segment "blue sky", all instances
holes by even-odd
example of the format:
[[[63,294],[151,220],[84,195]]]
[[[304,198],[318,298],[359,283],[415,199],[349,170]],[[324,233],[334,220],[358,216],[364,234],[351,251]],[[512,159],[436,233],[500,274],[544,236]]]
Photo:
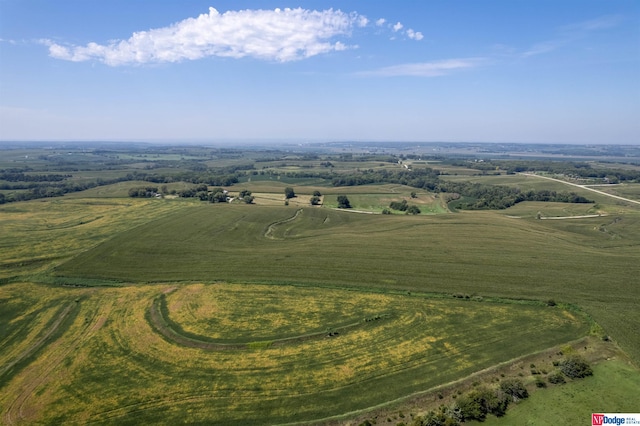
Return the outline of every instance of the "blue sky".
[[[228,141],[250,139],[313,141],[463,141],[573,143],[640,143],[640,0],[443,1],[324,1],[284,2],[265,1],[135,0],[0,0],[0,140],[111,140]]]

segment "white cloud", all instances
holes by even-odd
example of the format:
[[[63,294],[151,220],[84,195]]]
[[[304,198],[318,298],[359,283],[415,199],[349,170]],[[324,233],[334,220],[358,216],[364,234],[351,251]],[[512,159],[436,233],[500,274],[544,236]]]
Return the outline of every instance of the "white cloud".
[[[284,62],[298,60],[333,51],[338,51],[353,47],[332,39],[338,36],[349,36],[353,28],[366,26],[369,21],[365,16],[353,12],[349,13],[331,9],[320,11],[301,9],[250,10],[230,11],[221,14],[215,8],[209,8],[209,13],[183,20],[169,26],[135,33],[127,40],[116,40],[103,45],[91,42],[84,46],[64,45],[49,40],[45,42],[49,47],[49,54],[54,58],[78,62],[96,60],[112,66],[193,60],[211,56],[239,58],[247,57]]]
[[[398,22],[392,26],[394,32],[396,32],[402,29],[403,28],[403,24],[399,22]]]
[[[406,32],[407,36],[411,39],[416,40],[418,41],[423,39],[424,37],[422,33],[421,32],[417,32],[412,29],[408,29]]]
[[[358,75],[365,76],[380,76],[387,77],[404,76],[427,77],[434,77],[448,74],[455,70],[478,67],[484,60],[483,58],[465,58],[463,59],[449,59],[445,60],[421,63],[414,63],[404,64],[386,67],[377,70],[358,73]]]
[[[383,26],[386,21],[387,20],[383,18],[379,18],[381,19],[376,20],[375,24],[377,25],[375,26]]]

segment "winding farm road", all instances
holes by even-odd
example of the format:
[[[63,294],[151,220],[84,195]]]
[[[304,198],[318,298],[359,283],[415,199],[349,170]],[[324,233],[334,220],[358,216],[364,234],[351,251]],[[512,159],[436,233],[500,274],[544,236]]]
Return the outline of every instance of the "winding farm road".
[[[633,200],[615,195],[591,188],[589,186],[576,184],[558,179],[553,178],[530,173],[519,173],[526,176],[536,177],[544,179],[550,180],[577,187],[597,193],[603,195],[621,200],[639,205],[640,205],[640,201]]]

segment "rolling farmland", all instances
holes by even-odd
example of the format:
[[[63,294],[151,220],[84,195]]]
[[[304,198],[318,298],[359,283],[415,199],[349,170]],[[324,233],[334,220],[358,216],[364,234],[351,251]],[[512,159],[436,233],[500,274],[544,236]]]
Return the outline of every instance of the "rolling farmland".
[[[505,210],[449,212],[444,196],[395,183],[332,188],[318,179],[246,180],[230,190],[251,189],[255,203],[212,203],[174,196],[141,199],[127,197],[128,189],[148,185],[143,181],[120,182],[62,196],[0,205],[0,402],[2,423],[93,423],[102,424],[177,423],[259,424],[348,422],[373,408],[408,399],[553,348],[608,336],[637,363],[640,358],[638,337],[640,211],[633,206],[597,194],[597,204],[523,202]],[[473,176],[478,182],[543,189],[545,180],[519,176]],[[420,215],[380,214],[391,202],[405,200],[420,207]],[[336,196],[348,195],[354,210],[365,214],[337,209]],[[292,185],[298,195],[283,206],[283,189]],[[309,206],[309,198],[316,189],[322,192],[322,206]],[[190,189],[190,183],[172,182],[166,191]],[[626,185],[623,193],[633,196],[635,189]],[[556,191],[563,184],[550,181]]]

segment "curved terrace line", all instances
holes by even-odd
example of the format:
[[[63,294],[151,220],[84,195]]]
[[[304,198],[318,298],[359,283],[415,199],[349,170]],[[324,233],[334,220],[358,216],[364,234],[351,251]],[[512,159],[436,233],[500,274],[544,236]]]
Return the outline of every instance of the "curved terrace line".
[[[294,220],[302,213],[303,209],[298,209],[295,214],[291,217],[280,221],[277,221],[271,224],[267,227],[267,229],[264,234],[264,237],[272,239],[277,239],[273,234],[274,231],[277,226],[290,222]]]
[[[338,336],[345,331],[390,317],[388,314],[378,316],[354,323],[332,328],[328,331],[305,334],[281,339],[267,340],[263,340],[246,343],[223,343],[206,341],[204,335],[200,339],[196,336],[187,336],[174,329],[169,325],[162,312],[163,303],[166,309],[166,300],[163,294],[155,298],[149,309],[148,319],[153,328],[168,340],[183,346],[196,348],[213,351],[236,350],[243,350],[253,348],[261,348],[273,346],[278,346],[312,340],[316,340]]]

